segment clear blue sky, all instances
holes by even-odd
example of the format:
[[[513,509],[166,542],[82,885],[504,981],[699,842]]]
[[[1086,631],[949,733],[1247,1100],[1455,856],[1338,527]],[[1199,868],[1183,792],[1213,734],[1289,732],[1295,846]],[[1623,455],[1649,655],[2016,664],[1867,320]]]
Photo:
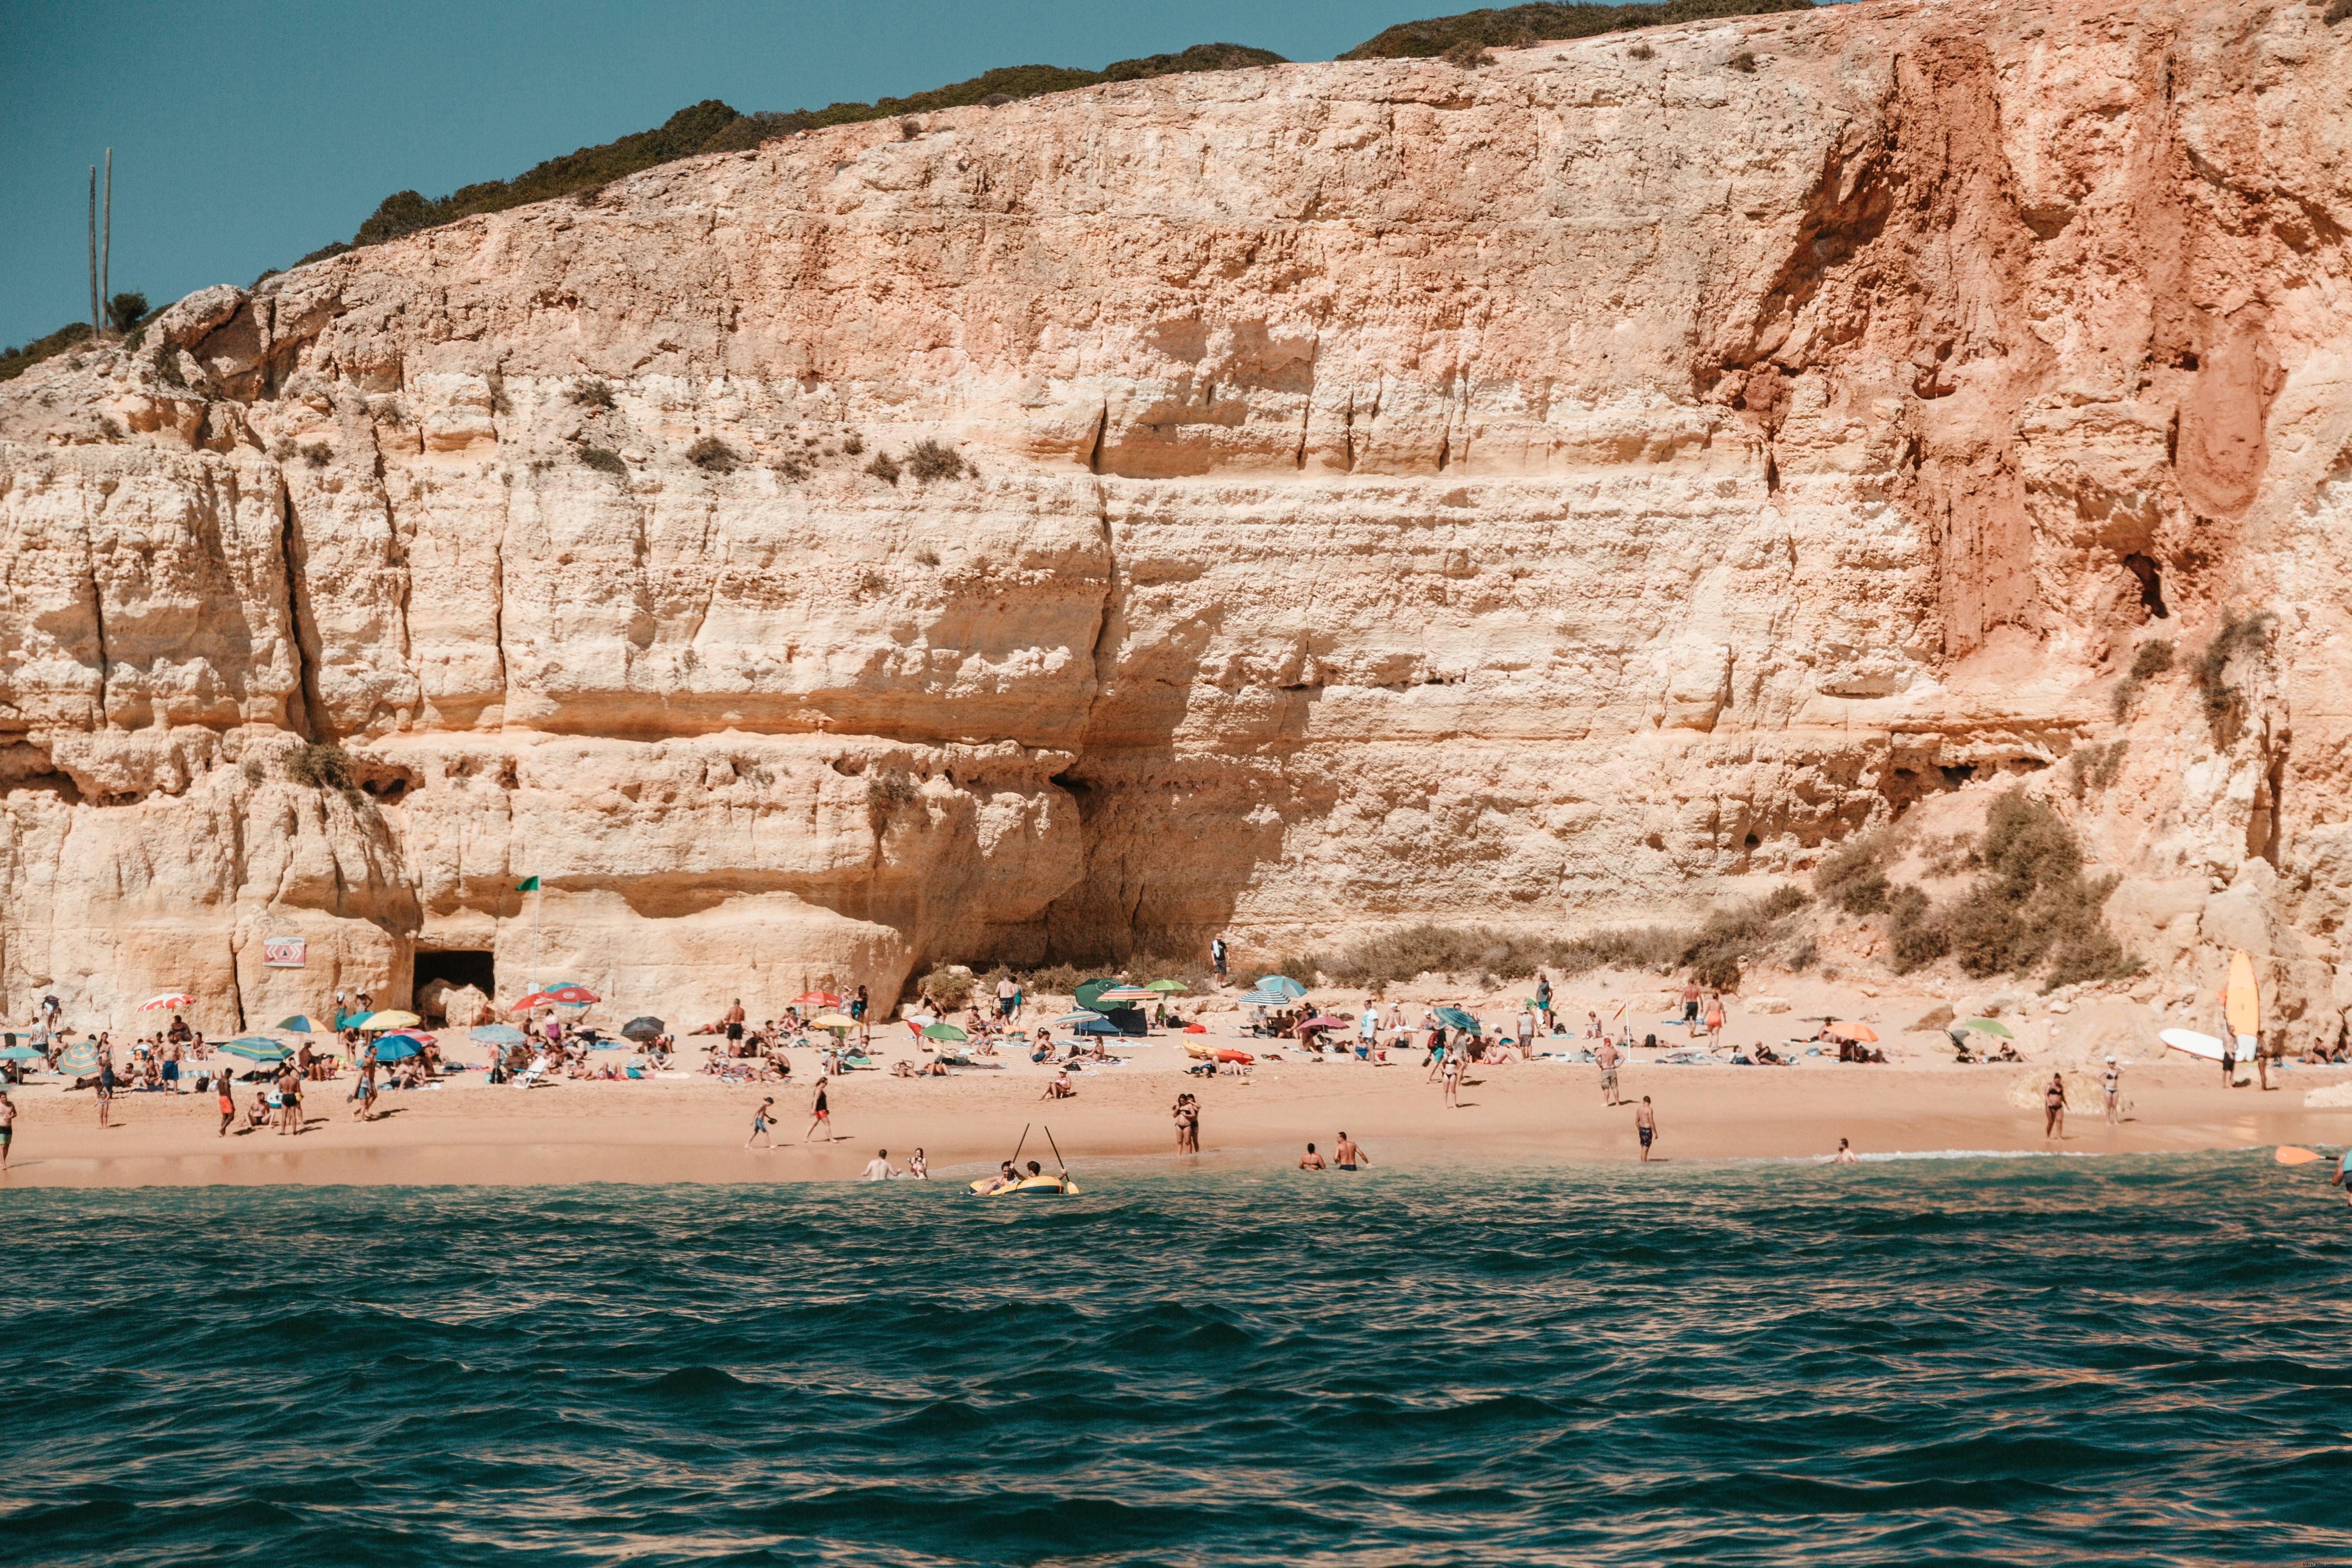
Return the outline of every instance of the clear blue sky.
[[[467,182],[509,176],[549,156],[656,125],[682,105],[714,96],[744,111],[792,109],[926,89],[1004,65],[1042,62],[1083,67],[1217,40],[1263,47],[1294,59],[1327,58],[1398,21],[1473,8],[1477,0],[1206,0],[1189,5],[1105,6],[1078,0],[1031,0],[995,5],[931,0],[501,3],[498,0],[212,0],[196,4],[0,0],[0,345],[21,343],[86,315],[87,168],[115,149],[111,286],[163,302],[218,281],[242,283],[353,231],[384,195],[408,187],[436,196]]]

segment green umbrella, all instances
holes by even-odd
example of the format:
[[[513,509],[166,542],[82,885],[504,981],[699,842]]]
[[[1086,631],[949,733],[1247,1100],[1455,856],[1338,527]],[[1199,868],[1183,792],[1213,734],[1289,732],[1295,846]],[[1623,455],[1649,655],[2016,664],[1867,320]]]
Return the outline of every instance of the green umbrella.
[[[0,1049],[0,1059],[17,1060],[31,1060],[45,1059],[46,1054],[37,1048],[20,1045]]]
[[[1095,1009],[1102,993],[1118,985],[1119,982],[1114,978],[1099,978],[1086,981],[1075,989],[1074,1001],[1078,1007],[1091,1010]]]
[[[294,1015],[272,1026],[279,1031],[301,1034],[310,1034],[321,1032],[307,1015]]]
[[[1170,979],[1160,979],[1149,983],[1142,988],[1164,994],[1181,993],[1189,989],[1185,984]]]
[[[955,1026],[942,1022],[931,1024],[921,1030],[921,1037],[929,1039],[947,1041],[962,1041],[968,1038],[966,1032]]]
[[[1958,1029],[1983,1033],[2004,1038],[2013,1039],[2014,1036],[2010,1028],[1992,1019],[1979,1017],[1967,1020],[1954,1026]]]
[[[219,1043],[217,1048],[223,1053],[256,1062],[282,1060],[294,1053],[281,1043],[258,1037],[247,1037]]]

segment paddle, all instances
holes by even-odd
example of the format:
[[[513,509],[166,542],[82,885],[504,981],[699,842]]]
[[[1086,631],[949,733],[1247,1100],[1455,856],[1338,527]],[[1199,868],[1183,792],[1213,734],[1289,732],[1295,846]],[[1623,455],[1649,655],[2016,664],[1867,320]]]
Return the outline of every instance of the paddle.
[[[2294,1146],[2281,1146],[2275,1152],[2275,1161],[2282,1165],[2302,1165],[2321,1160],[2325,1156],[2309,1149]]]
[[[1067,1163],[1059,1153],[1058,1147],[1052,1135],[1049,1123],[1045,1130],[1049,1142],[1049,1145],[1053,1148],[1057,1164],[1062,1173],[1066,1185],[1067,1177]]]

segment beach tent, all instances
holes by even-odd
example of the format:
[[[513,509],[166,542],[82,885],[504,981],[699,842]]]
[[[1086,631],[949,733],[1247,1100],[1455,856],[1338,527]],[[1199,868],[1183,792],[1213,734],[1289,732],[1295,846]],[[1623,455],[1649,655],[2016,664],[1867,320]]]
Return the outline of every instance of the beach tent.
[[[1297,1000],[1305,995],[1306,988],[1286,975],[1272,974],[1260,977],[1255,983],[1255,989],[1262,992],[1274,992],[1289,1000]]]

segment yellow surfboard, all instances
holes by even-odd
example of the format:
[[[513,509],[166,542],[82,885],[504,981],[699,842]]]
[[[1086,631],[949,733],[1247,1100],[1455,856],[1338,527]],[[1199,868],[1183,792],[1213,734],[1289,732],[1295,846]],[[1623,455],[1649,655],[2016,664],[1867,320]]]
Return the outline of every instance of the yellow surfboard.
[[[2223,996],[2226,1020],[2232,1034],[2241,1037],[2259,1037],[2261,1017],[2259,991],[2251,957],[2244,950],[2232,950]]]

